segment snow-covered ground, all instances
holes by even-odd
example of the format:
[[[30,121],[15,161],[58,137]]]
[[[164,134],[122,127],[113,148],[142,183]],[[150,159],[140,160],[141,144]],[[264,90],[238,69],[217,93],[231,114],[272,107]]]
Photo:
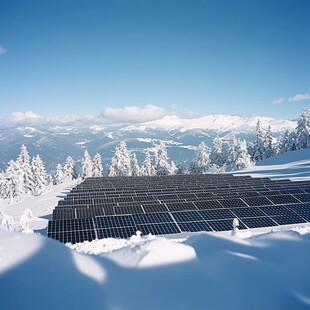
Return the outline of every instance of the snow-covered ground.
[[[308,264],[310,253],[310,228],[306,225],[289,227],[285,230],[276,232],[261,231],[258,236],[255,231],[240,232],[237,236],[226,233],[198,233],[177,241],[151,236],[134,236],[128,240],[104,239],[67,246],[56,241],[37,234],[25,234],[0,230],[0,299],[1,309],[164,309],[305,309],[310,307],[310,271]],[[243,173],[276,178],[310,179],[310,149],[285,154],[272,158],[251,170]],[[14,217],[16,223],[26,208],[31,209],[35,217],[49,215],[57,202],[73,184],[63,184],[53,188],[50,192],[38,197],[28,197],[15,205],[1,202],[0,210]]]

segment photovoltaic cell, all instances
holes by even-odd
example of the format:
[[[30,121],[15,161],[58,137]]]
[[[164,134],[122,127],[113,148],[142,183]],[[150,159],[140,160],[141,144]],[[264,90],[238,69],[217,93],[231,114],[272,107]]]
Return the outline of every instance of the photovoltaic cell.
[[[225,208],[232,208],[243,207],[247,207],[247,206],[244,201],[243,201],[239,198],[233,198],[231,199],[219,200],[220,204]]]
[[[175,212],[171,213],[171,214],[178,224],[179,223],[184,222],[201,221],[203,220],[203,218],[198,211],[187,211],[185,212]]]
[[[207,231],[212,231],[212,229],[208,223],[204,221],[198,221],[196,222],[186,222],[180,223],[178,224],[182,232],[190,232]]]
[[[288,204],[299,203],[299,202],[296,198],[291,195],[279,195],[275,196],[269,196],[268,199],[270,200],[275,204]]]
[[[156,235],[162,235],[179,233],[181,232],[175,223],[163,223],[159,224],[154,224],[138,225],[136,226],[139,232],[140,231],[141,231],[143,235],[151,234]]]
[[[152,213],[148,214],[138,214],[132,215],[133,220],[136,225],[143,224],[158,223],[173,222],[173,220],[169,213]]]
[[[243,218],[242,221],[246,226],[250,228],[254,228],[269,227],[278,226],[278,224],[269,217],[258,217],[254,218]]]
[[[216,200],[198,200],[193,202],[196,207],[201,210],[208,209],[212,209],[223,208],[221,204]]]
[[[231,219],[235,217],[233,213],[228,209],[218,209],[214,210],[206,210],[198,211],[200,215],[201,215],[203,219],[207,220],[226,219]]]

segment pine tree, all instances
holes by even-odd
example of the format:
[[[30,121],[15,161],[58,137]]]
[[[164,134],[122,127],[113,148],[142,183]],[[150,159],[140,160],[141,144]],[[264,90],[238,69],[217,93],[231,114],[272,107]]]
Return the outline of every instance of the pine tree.
[[[25,193],[31,193],[34,191],[35,187],[34,179],[30,163],[30,157],[28,153],[27,149],[28,148],[24,145],[21,146],[21,151],[16,161],[17,165],[19,168],[20,172],[17,172],[22,175],[23,180],[23,184]]]
[[[166,146],[164,142],[160,142],[160,144],[154,146],[154,166],[156,173],[156,175],[169,175],[174,173],[173,169],[174,169],[169,162],[169,160]]]
[[[222,140],[218,137],[216,137],[213,142],[214,146],[210,156],[211,162],[212,163],[220,167],[224,165],[225,163],[225,158],[223,146]]]
[[[131,162],[132,176],[139,176],[140,174],[140,167],[139,167],[137,158],[135,153],[132,153],[131,158]]]
[[[14,222],[13,217],[10,216],[6,214],[1,211],[0,212],[0,228],[10,231],[13,231],[14,229]]]
[[[14,198],[18,198],[25,194],[24,178],[22,173],[20,167],[16,161],[10,160],[7,167],[5,174],[6,180],[6,185],[5,190],[6,192],[5,196],[11,200]]]
[[[64,179],[63,168],[62,170],[62,165],[58,163],[56,166],[55,173],[55,184],[57,185],[63,183]]]
[[[264,145],[264,150],[263,159],[269,158],[273,156],[275,153],[274,147],[273,144],[273,138],[271,130],[271,127],[270,124],[265,134]]]
[[[189,169],[187,167],[185,162],[181,162],[177,164],[176,167],[176,174],[181,175],[187,174],[189,173]]]
[[[286,152],[290,150],[290,134],[289,130],[286,130],[284,134],[283,138],[281,142],[281,153],[282,153]]]
[[[211,165],[210,156],[210,150],[208,146],[203,142],[202,141],[198,147],[197,155],[196,156],[192,162],[191,168],[191,172],[195,174],[203,174],[210,173],[210,163]]]
[[[276,143],[274,147],[274,154],[276,155],[280,153],[281,153],[282,139],[282,138],[283,137],[279,136],[278,135]]]
[[[64,165],[63,170],[64,179],[69,180],[73,180],[77,178],[76,168],[75,167],[75,163],[74,159],[70,156],[67,156],[66,161]]]
[[[102,177],[103,175],[102,157],[101,156],[98,152],[94,157],[93,159],[92,170],[92,176],[95,177]]]
[[[92,177],[92,161],[87,150],[85,150],[84,155],[82,159],[82,178],[84,179],[90,177]]]
[[[298,122],[296,130],[296,149],[302,149],[309,148],[310,146],[310,110],[309,108],[305,108],[303,112],[298,121]]]
[[[44,164],[42,160],[38,154],[36,157],[33,157],[32,162],[32,169],[34,181],[34,185],[35,189],[34,188],[34,193],[38,195],[42,193],[45,187],[48,185],[47,180],[47,175]]]
[[[143,176],[152,176],[156,175],[156,171],[154,166],[154,162],[150,154],[150,152],[147,148],[145,152],[146,155],[145,159],[141,167],[140,171],[140,175]]]
[[[237,139],[235,135],[233,134],[229,142],[229,146],[227,158],[227,163],[231,166],[233,166],[235,162],[236,158],[236,153]]]
[[[129,152],[124,141],[121,141],[119,145],[116,147],[114,155],[111,160],[110,170],[109,172],[109,176],[131,176],[132,174],[131,164],[131,160]]]
[[[233,165],[233,170],[241,170],[249,168],[253,165],[250,158],[250,155],[248,154],[246,142],[245,140],[239,140],[237,141],[236,150],[236,156],[235,161]]]
[[[258,119],[256,129],[256,137],[253,143],[253,149],[252,160],[256,162],[260,161],[264,159],[265,150],[264,143],[264,136],[265,136],[260,125],[260,121]]]

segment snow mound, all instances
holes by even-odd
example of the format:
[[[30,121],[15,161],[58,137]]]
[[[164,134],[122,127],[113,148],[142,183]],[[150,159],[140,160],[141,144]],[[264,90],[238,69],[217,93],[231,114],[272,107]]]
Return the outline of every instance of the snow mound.
[[[160,238],[142,239],[133,246],[129,246],[102,256],[88,256],[78,253],[55,241],[39,235],[28,235],[0,230],[0,264],[1,308],[6,309],[102,309],[258,309],[305,309],[309,307],[310,293],[308,260],[310,256],[310,234],[301,235],[293,231],[270,233],[246,239],[240,239],[230,235],[195,234],[179,245]],[[135,261],[138,268],[124,267],[111,261],[112,253],[116,262],[122,256],[125,260]],[[174,263],[169,265],[157,264],[164,261]]]

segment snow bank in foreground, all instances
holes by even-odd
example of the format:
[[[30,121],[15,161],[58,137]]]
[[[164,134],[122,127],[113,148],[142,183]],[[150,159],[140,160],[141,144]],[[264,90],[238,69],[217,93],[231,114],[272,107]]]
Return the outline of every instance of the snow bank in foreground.
[[[208,234],[195,234],[181,244],[173,243],[161,238],[144,239],[103,256],[96,256],[80,254],[53,240],[37,235],[28,235],[0,230],[0,289],[1,307],[7,309],[157,309],[304,309],[310,306],[310,287],[309,280],[310,234],[301,235],[293,231],[270,233],[246,239],[239,239],[233,236]],[[128,268],[114,263],[112,259],[123,263],[122,258],[137,263]],[[180,261],[180,257],[187,258]],[[135,265],[140,268],[131,268]]]
[[[96,240],[90,242],[86,241],[82,243],[71,244],[67,244],[68,247],[81,253],[90,254],[103,255],[122,266],[127,267],[146,267],[177,263],[197,258],[193,248],[181,243],[173,243],[167,239],[150,235],[144,236],[136,235],[128,239],[115,239],[111,238]]]

